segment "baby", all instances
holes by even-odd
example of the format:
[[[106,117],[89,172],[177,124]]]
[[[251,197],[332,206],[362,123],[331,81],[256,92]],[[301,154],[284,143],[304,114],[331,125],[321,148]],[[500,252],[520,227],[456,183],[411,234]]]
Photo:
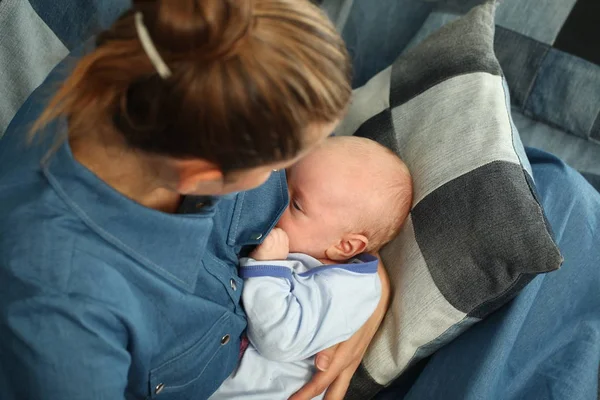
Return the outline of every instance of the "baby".
[[[250,344],[236,370],[210,399],[286,399],[310,380],[314,371],[314,354],[351,337],[373,313],[380,299],[381,289],[377,271],[377,258],[368,253],[375,253],[396,235],[409,214],[412,198],[412,184],[409,172],[404,163],[391,151],[371,140],[355,137],[333,137],[287,171],[290,202],[276,227],[248,258],[241,259],[240,274],[245,280],[242,297],[248,320],[247,334]]]

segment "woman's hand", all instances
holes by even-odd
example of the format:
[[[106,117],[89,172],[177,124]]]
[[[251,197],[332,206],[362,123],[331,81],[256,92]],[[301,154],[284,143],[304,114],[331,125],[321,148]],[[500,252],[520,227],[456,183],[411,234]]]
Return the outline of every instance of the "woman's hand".
[[[320,352],[316,357],[315,363],[318,371],[306,385],[292,396],[289,400],[310,400],[327,390],[325,400],[343,400],[352,377],[359,365],[388,308],[390,296],[390,286],[389,279],[379,256],[379,260],[378,274],[382,285],[382,293],[380,301],[374,313],[360,329],[348,340]]]

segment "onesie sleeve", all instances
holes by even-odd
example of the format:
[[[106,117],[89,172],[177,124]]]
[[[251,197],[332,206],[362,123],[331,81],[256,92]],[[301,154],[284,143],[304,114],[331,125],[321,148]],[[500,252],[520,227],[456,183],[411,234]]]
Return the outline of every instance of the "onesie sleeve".
[[[377,259],[371,260],[369,264],[365,263],[320,266],[303,273],[297,273],[300,261],[296,260],[276,261],[258,261],[251,259],[242,259],[241,263],[240,274],[245,280],[242,298],[248,318],[248,339],[263,357],[276,361],[287,362],[302,360],[310,357],[322,350],[347,339],[359,329],[373,313],[379,302],[381,294],[381,285],[377,272]]]

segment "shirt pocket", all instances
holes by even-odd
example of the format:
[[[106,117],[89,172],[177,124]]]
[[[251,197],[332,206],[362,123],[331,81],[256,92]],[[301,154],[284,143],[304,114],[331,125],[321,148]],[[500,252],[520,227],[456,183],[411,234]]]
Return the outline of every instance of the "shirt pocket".
[[[261,243],[265,237],[275,225],[287,207],[289,199],[285,170],[272,172],[270,179],[262,185],[249,191],[239,193],[237,197],[227,241],[228,245],[235,246],[255,245]]]
[[[229,314],[224,314],[203,337],[188,349],[157,367],[150,370],[149,378],[150,394],[146,399],[169,400],[198,399],[207,399],[227,377],[229,373],[235,366],[239,352],[239,339],[230,335],[231,328],[228,323],[230,319]]]

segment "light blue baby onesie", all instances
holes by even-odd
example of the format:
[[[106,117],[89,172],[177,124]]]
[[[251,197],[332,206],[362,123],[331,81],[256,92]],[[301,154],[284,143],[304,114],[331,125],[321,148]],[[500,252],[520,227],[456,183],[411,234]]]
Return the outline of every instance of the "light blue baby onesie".
[[[250,343],[238,367],[212,396],[210,400],[240,399],[257,400],[286,399],[309,381],[314,372],[314,355],[320,351],[348,339],[365,323],[375,310],[381,295],[381,286],[377,271],[377,258],[363,254],[345,264],[325,265],[312,257],[302,254],[290,254],[286,261],[257,261],[249,258],[241,259],[240,275],[245,279],[242,298],[248,319],[248,336]]]

